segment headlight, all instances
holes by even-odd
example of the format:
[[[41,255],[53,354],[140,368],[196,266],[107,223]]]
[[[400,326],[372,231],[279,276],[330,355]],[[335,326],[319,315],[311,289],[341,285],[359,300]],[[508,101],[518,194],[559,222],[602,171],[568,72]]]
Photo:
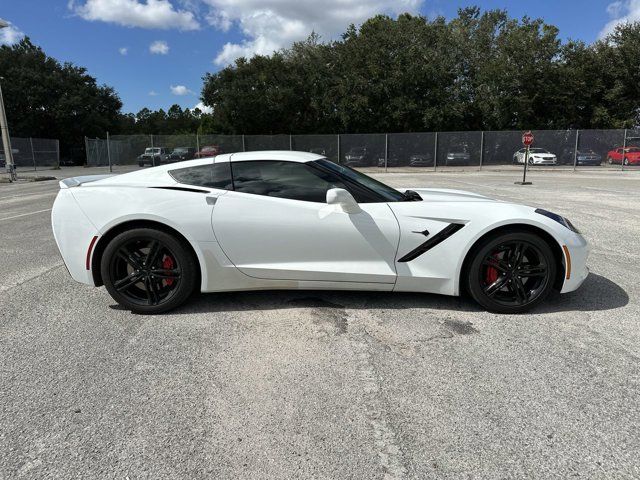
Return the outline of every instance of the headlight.
[[[542,209],[536,209],[535,212],[542,215],[547,217],[559,223],[575,233],[580,234],[581,232],[566,218],[552,212]]]

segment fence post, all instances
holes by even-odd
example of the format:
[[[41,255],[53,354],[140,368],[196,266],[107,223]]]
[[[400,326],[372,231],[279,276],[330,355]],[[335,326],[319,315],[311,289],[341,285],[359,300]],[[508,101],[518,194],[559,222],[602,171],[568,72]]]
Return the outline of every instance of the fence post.
[[[56,139],[56,148],[57,164],[56,166],[59,170],[60,166],[60,152],[59,139]]]
[[[242,134],[242,149],[244,153],[246,151],[245,140],[245,136],[246,135]]]
[[[89,154],[88,137],[86,136],[84,137],[85,141],[85,154],[86,166],[89,166]]]
[[[110,173],[112,173],[112,164],[110,148],[110,136],[108,130],[106,133],[107,149],[107,153],[109,168]]]
[[[155,166],[155,154],[153,148],[154,150],[153,134],[150,134],[151,153],[152,155],[152,166],[156,167]]]
[[[200,134],[196,133],[196,152],[198,155],[199,157],[200,148],[199,135]],[[198,158],[197,156],[196,158]]]
[[[30,146],[32,155],[32,159],[34,168],[34,171],[37,171],[37,169],[35,155],[33,144],[32,137],[29,138],[30,142]]]
[[[292,142],[292,136],[293,135],[289,134],[289,143],[290,151],[294,150],[293,149]]]
[[[573,171],[575,172],[576,170],[578,153],[579,141],[579,129],[576,130],[576,135],[574,152],[574,156]]]
[[[434,173],[437,169],[437,162],[438,142],[438,132],[435,132],[435,136],[434,159]]]
[[[337,164],[340,164],[341,162],[341,151],[340,138],[340,134],[337,134]]]
[[[485,133],[483,130],[481,133],[480,156],[480,161],[479,168],[480,172],[482,170],[484,153],[484,139]]]
[[[624,163],[626,150],[627,142],[627,136],[628,132],[626,128],[625,127],[624,133],[624,137],[622,154],[621,163],[621,171],[624,171]]]
[[[385,161],[384,163],[385,173],[387,172],[388,162],[388,134],[385,134],[385,155],[384,159]]]

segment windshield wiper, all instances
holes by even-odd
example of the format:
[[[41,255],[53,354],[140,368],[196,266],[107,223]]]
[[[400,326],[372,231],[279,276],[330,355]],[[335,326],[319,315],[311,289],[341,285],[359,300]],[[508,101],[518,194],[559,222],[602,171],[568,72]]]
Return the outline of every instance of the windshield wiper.
[[[421,201],[423,200],[421,196],[416,192],[412,190],[406,190],[404,194],[405,200],[406,201]]]

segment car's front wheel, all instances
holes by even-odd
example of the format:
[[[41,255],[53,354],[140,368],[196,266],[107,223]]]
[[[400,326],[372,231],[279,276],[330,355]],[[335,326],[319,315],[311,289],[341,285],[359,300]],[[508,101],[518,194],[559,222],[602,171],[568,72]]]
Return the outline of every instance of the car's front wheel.
[[[115,301],[124,307],[136,313],[153,314],[165,312],[179,306],[193,293],[197,276],[197,261],[188,247],[182,241],[163,231],[147,228],[138,228],[118,234],[107,246],[101,260],[101,273],[106,288]]]
[[[520,313],[530,310],[544,300],[552,290],[557,269],[555,259],[550,247],[540,236],[524,231],[516,231],[488,237],[475,249],[467,273],[467,289],[473,298],[487,310],[498,313]]]

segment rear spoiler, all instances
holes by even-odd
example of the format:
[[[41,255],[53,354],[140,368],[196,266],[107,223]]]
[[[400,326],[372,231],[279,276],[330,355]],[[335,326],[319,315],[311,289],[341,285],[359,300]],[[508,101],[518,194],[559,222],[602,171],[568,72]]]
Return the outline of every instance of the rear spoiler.
[[[113,174],[107,174],[103,175],[90,175],[67,178],[59,182],[60,188],[63,189],[81,186],[81,185],[92,182],[108,178],[114,176]]]

